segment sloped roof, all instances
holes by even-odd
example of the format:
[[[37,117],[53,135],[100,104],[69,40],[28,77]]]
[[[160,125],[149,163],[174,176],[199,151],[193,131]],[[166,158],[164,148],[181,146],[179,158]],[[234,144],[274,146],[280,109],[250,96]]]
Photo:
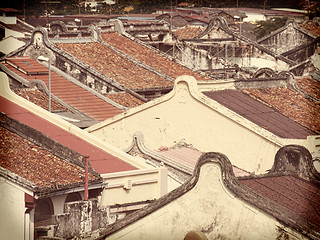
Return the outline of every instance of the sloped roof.
[[[56,46],[76,57],[76,58],[94,68],[106,76],[123,85],[130,89],[143,89],[157,87],[165,87],[174,85],[172,82],[148,70],[137,65],[130,61],[126,58],[115,52],[110,49],[102,44],[94,42],[96,43],[85,43],[81,44],[73,43],[57,43]]]
[[[108,44],[122,52],[128,55],[150,67],[174,79],[182,75],[187,75],[194,76],[198,80],[211,80],[211,79],[195,72],[180,64],[171,60],[158,52],[140,44],[128,38],[117,33],[108,33],[106,32],[101,34],[102,39]],[[162,85],[162,87],[174,85],[172,81],[171,84]]]
[[[287,30],[290,25],[294,30],[303,34],[307,39],[307,40],[311,40],[315,38],[315,37],[312,33],[301,27],[298,24],[294,19],[288,19],[285,25],[282,27],[272,32],[266,36],[262,38],[257,41],[258,43],[262,43],[266,40],[278,34]]]
[[[239,180],[243,184],[247,186],[256,192],[264,196],[282,206],[296,215],[300,217],[305,221],[310,223],[319,229],[320,227],[320,217],[319,213],[320,207],[320,196],[319,187],[320,186],[293,175],[286,176],[267,176],[259,178],[255,178]]]
[[[22,107],[1,96],[0,97],[0,111],[4,113],[8,116],[14,119],[39,131],[58,142],[67,147],[83,155],[89,155],[89,160],[94,170],[101,174],[106,173],[117,172],[131,170],[135,170],[136,168],[128,163],[116,157],[89,143],[73,134],[42,118]]]
[[[141,105],[145,102],[135,97],[129,93],[123,92],[119,93],[115,93],[117,94],[112,93],[106,94],[104,95],[113,101],[123,106],[131,108]]]
[[[305,134],[308,132],[314,132],[310,135],[320,134],[320,102],[313,99],[307,96],[302,93],[289,88],[281,87],[276,88],[260,89],[246,89],[242,91],[246,93],[252,97],[268,105],[288,118],[304,126],[304,128],[309,129],[308,131],[298,131]],[[313,90],[305,85],[305,89]],[[319,85],[318,83],[313,86]],[[298,84],[302,86],[302,83]]]
[[[83,181],[85,173],[85,169],[79,166],[65,160],[55,155],[50,151],[42,146],[37,145],[30,141],[9,130],[3,126],[3,119],[1,116],[0,136],[1,140],[0,149],[0,166],[25,179],[34,184],[38,189],[49,188],[54,188],[58,185],[60,189],[68,186],[83,185]],[[96,181],[100,179],[91,173],[89,173],[89,181]]]
[[[23,88],[21,89],[13,89],[14,92],[18,95],[37,105],[46,110],[48,110],[49,106],[49,99],[48,95],[39,90],[35,88],[30,88],[32,89],[27,88]],[[51,108],[53,112],[60,112],[62,111],[66,112],[70,112],[70,110],[60,104],[53,99],[51,99]]]
[[[204,31],[204,28],[200,26],[193,26],[190,25],[186,26],[173,30],[173,34],[179,39],[181,40],[186,39],[192,39],[196,37],[202,32]]]
[[[284,138],[293,138],[300,139],[305,138],[310,135],[316,135],[316,133],[309,129],[300,125],[287,117],[286,117],[276,110],[267,105],[262,103],[246,94],[237,90],[222,90],[224,91],[204,92],[205,95],[216,101],[242,116],[253,122],[263,128],[264,128],[278,136]],[[278,106],[279,105],[283,104],[283,101],[277,101]],[[255,89],[245,90],[253,92],[256,91]]]
[[[230,197],[234,200],[241,199],[243,204],[250,206],[250,213],[262,212],[264,216],[268,216],[275,220],[272,226],[278,228],[285,227],[302,237],[308,237],[312,239],[319,239],[320,219],[319,211],[320,205],[319,184],[320,176],[313,166],[311,154],[303,147],[295,145],[291,145],[281,148],[276,154],[274,164],[281,167],[273,172],[262,176],[248,176],[236,179],[232,172],[231,163],[223,153],[211,152],[203,154],[197,164],[193,176],[180,187],[135,213],[107,226],[98,239],[106,239],[118,231],[124,231],[127,238],[143,231],[134,225],[140,221],[152,229],[155,217],[154,213],[158,213],[170,209],[170,214],[166,214],[163,219],[172,223],[167,225],[161,230],[171,235],[175,234],[175,230],[182,221],[176,221],[177,214],[188,224],[186,228],[179,228],[179,231],[183,230],[188,231],[200,225],[193,221],[193,213],[199,211],[198,204],[184,203],[185,198],[197,199],[200,204],[204,202],[202,198],[211,194],[213,198],[205,198],[206,206],[210,206],[210,200],[218,210],[223,212],[221,218],[233,221],[239,236],[243,233],[242,229],[247,229],[255,224],[260,225],[261,221],[252,221],[252,215],[233,218],[234,211],[230,211],[230,202],[224,202],[218,193],[214,191],[220,183],[232,193]],[[205,231],[211,237],[230,233],[230,226],[227,221],[221,225],[220,231]],[[207,226],[216,226],[218,214],[214,211],[213,220],[208,217],[200,224],[203,229]],[[214,187],[203,185],[204,189],[199,196],[199,184],[201,178],[206,184],[213,177],[217,178]],[[218,176],[212,171],[206,173],[204,166],[208,164],[215,164],[221,172]],[[306,179],[298,176],[302,169],[311,179]],[[130,230],[124,228],[128,226],[135,226]],[[240,227],[235,222],[243,221]],[[153,236],[151,231],[143,233]],[[267,231],[263,237],[270,236]],[[242,208],[240,214],[244,213]]]
[[[51,79],[51,90],[52,94],[81,112],[94,119],[101,121],[111,117],[118,114],[122,112],[122,110],[98,97],[88,91],[73,83],[63,77],[52,71],[51,71],[50,75]],[[30,82],[34,80],[40,80],[44,82],[48,89],[49,81],[48,68],[45,67],[38,62],[28,57],[13,57],[11,58],[7,58],[3,64],[11,71],[17,74]]]

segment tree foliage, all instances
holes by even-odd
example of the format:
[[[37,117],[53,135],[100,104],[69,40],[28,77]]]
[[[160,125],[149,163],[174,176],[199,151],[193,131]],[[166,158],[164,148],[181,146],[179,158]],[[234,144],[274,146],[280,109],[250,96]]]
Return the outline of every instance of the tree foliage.
[[[254,30],[254,32],[256,36],[257,39],[259,39],[282,27],[283,27],[288,19],[287,17],[283,17],[279,18],[271,18],[264,21],[263,20],[259,21],[257,21],[257,26]]]

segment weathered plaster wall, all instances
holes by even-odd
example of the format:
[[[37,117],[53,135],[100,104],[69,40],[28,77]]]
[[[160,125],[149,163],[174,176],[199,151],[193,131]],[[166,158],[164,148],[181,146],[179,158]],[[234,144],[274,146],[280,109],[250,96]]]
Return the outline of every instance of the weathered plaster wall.
[[[24,237],[24,232],[25,228],[24,224],[25,212],[26,208],[25,207],[25,193],[23,189],[18,185],[11,182],[1,177],[0,178],[0,210],[1,214],[0,221],[0,233],[1,239],[19,240],[24,239],[29,239]],[[30,222],[30,236],[34,235],[32,229],[33,224]]]
[[[255,48],[250,45],[242,44],[237,43],[239,42],[222,42],[220,43],[213,43],[209,45],[193,44],[187,44],[180,46],[180,50],[182,50],[178,55],[180,60],[188,67],[197,70],[201,70],[205,71],[217,69],[221,69],[232,66],[236,64],[240,67],[246,68],[247,67],[259,69],[259,68],[268,67],[276,71],[286,71],[290,68],[288,64],[280,60],[278,60],[270,55],[259,50]]]
[[[264,45],[269,48],[273,51],[279,54],[283,53],[292,49],[307,42],[312,40],[312,38],[304,33],[300,31],[295,28],[294,23],[290,22],[284,30],[260,42],[263,46]]]
[[[63,214],[54,216],[56,224],[54,233],[54,237],[59,237],[65,239],[76,237],[85,238],[88,236],[92,237],[94,237],[98,229],[108,224],[108,212],[101,209],[99,209],[98,201],[94,200],[87,201],[82,201],[67,203],[66,206],[66,214]]]
[[[137,108],[128,111],[113,118],[97,124],[86,130],[100,138],[122,149],[128,148],[132,141],[134,135],[138,130],[143,134],[145,143],[148,148],[156,150],[162,146],[170,147],[182,140],[187,143],[191,144],[196,148],[204,152],[213,151],[222,152],[227,155],[230,160],[233,164],[250,172],[262,173],[271,168],[276,151],[282,146],[291,142],[299,143],[300,145],[304,145],[304,140],[299,141],[295,140],[287,140],[281,139],[267,131],[241,117],[208,98],[198,91],[195,78],[191,82],[188,76],[182,76],[177,81],[173,91],[163,97],[156,99]]]
[[[205,234],[208,239],[283,239],[305,239],[303,236],[287,228],[278,222],[272,217],[260,211],[234,195],[223,182],[221,174],[220,166],[216,164],[208,163],[201,167],[199,180],[194,187],[183,195],[164,206],[149,214],[145,217],[136,222],[127,226],[114,234],[107,237],[108,240],[113,239],[183,239],[189,231],[200,231]]]

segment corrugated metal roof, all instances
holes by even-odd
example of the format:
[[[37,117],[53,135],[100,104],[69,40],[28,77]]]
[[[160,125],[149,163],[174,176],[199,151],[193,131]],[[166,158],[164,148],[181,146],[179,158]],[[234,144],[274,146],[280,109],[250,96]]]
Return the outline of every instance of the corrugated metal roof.
[[[70,105],[81,112],[92,118],[96,120],[102,121],[108,118],[115,116],[123,111],[86,90],[73,83],[52,71],[51,72],[51,92],[57,97],[66,103]],[[42,80],[48,87],[49,83],[48,69],[36,61],[27,57],[19,57],[17,58],[9,58],[5,60],[9,63],[5,64],[11,71],[17,74],[27,80],[30,81],[37,79],[38,80]],[[40,69],[42,72],[44,68],[47,74],[37,75],[31,75],[27,73],[31,71],[36,71],[36,69]],[[10,63],[14,63],[15,67],[11,66]],[[31,65],[26,64],[26,62],[31,63]],[[19,70],[23,68],[25,72]]]
[[[194,168],[196,165],[200,157],[203,153],[195,149],[186,147],[182,147],[180,148],[176,148],[165,150],[159,151],[158,153],[170,158],[173,160],[186,166]],[[249,175],[249,173],[235,166],[231,166],[233,167],[233,171],[236,177],[247,176]]]
[[[319,186],[295,176],[282,176],[272,177],[267,177],[247,179],[238,180],[243,184],[249,187],[258,193],[272,200],[281,205],[287,209],[311,224],[315,226],[319,229],[320,227],[320,191]]]
[[[132,170],[138,169],[137,168],[122,160],[112,155],[76,136],[62,129],[50,122],[21,107],[1,96],[0,97],[0,111],[4,113],[8,116],[12,118],[41,132],[51,138],[82,155],[89,155],[89,160],[94,170],[100,174]]]
[[[264,89],[247,89],[243,90],[243,92],[258,100],[263,102],[275,109],[283,115],[302,125],[320,135],[320,84],[315,80],[304,78],[305,79],[296,80],[298,86],[304,93],[299,92],[293,89],[282,87],[276,87]]]
[[[274,109],[253,98],[248,95],[236,90],[222,90],[224,91],[204,92],[205,95],[223,105],[233,111],[263,128],[282,138],[286,138],[303,139],[310,135],[314,135],[316,133],[302,126],[298,123],[286,117]]]

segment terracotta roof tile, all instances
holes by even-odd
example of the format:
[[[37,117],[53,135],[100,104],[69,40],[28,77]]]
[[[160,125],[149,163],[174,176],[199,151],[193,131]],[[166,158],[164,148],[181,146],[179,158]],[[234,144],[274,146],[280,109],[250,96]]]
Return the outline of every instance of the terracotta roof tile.
[[[318,37],[319,35],[320,37],[320,26],[314,23],[311,22],[307,24],[301,24],[300,26],[308,31],[314,35]]]
[[[58,43],[57,46],[67,52],[79,59],[81,61],[89,65],[108,77],[130,89],[141,89],[159,87],[164,87],[171,86],[174,84],[172,82],[162,77],[135,64],[119,54],[105,46],[99,43],[90,43],[80,44]]]
[[[50,109],[49,108],[49,99],[48,95],[35,88],[29,89],[23,88],[25,89],[14,89],[13,91],[18,95],[37,105],[46,110]],[[51,99],[51,108],[52,112],[58,112],[63,111],[70,112],[67,108],[63,106],[53,99]]]
[[[271,177],[267,177],[247,179],[238,180],[243,184],[249,187],[258,193],[276,202],[303,219],[318,228],[320,227],[320,189],[317,185],[307,181],[295,176],[276,176]]]
[[[287,138],[305,138],[310,135],[315,135],[315,133],[308,129],[295,122],[287,117],[283,115],[273,108],[257,100],[242,92],[235,90],[223,90],[225,91],[204,92],[204,94],[235,112],[244,117],[263,128],[275,134],[280,137]],[[256,89],[245,90],[248,91],[256,91]],[[281,101],[278,101],[277,104],[281,106]]]
[[[0,127],[0,136],[1,140],[0,149],[0,166],[28,180],[33,183],[38,187],[53,187],[56,185],[64,185],[80,183],[84,181],[79,177],[84,177],[85,172],[83,168],[63,160],[42,147],[38,146],[1,126]],[[96,180],[97,178],[93,175],[89,173],[89,180]]]
[[[66,103],[70,105],[81,112],[94,119],[101,121],[114,116],[122,112],[123,111],[109,103],[105,101],[86,90],[80,87],[52,71],[51,72],[51,92],[57,97]],[[25,79],[29,81],[36,80],[42,80],[48,87],[49,83],[49,79],[48,70],[49,69],[45,68],[47,70],[46,74],[36,74],[30,75],[20,71],[20,66],[24,64],[25,61],[32,65],[27,67],[32,67],[32,69],[40,68],[38,69],[44,68],[40,63],[27,57],[22,58],[20,57],[16,58],[7,58],[5,65],[13,72],[17,74]],[[9,65],[13,62],[16,67]]]
[[[302,125],[320,135],[320,103],[313,100],[307,98],[302,94],[294,90],[283,87],[278,88],[256,89],[247,89],[243,91],[251,96],[256,99],[267,104],[278,111],[283,115]],[[308,89],[308,91],[314,91],[306,85],[305,85],[304,89]],[[301,82],[299,85],[302,86]]]
[[[123,106],[133,108],[143,104],[145,103],[141,100],[128,93],[114,93],[112,94],[106,94],[105,96],[107,97],[113,101]]]
[[[180,40],[187,39],[192,39],[196,37],[205,30],[204,29],[204,28],[200,26],[189,26],[191,25],[183,27],[173,30],[174,35],[180,39]]]
[[[54,124],[42,118],[23,108],[1,96],[0,97],[0,112],[4,113],[8,116],[24,124],[41,132],[54,140],[67,147],[75,151],[84,156],[87,155],[89,156],[89,160],[93,169],[100,174],[107,173],[125,171],[130,170],[134,170],[137,168],[99,148],[67,131],[60,128]]]
[[[296,82],[299,88],[303,90],[303,91],[311,96],[320,100],[320,82],[312,78],[306,78],[308,77],[304,78],[296,79]]]
[[[117,33],[110,33],[104,32],[106,33],[101,33],[101,36],[104,41],[115,48],[132,57],[143,63],[148,66],[174,79],[182,75],[187,75],[194,76],[198,80],[213,80],[201,75],[166,57],[148,48],[121,35]]]

